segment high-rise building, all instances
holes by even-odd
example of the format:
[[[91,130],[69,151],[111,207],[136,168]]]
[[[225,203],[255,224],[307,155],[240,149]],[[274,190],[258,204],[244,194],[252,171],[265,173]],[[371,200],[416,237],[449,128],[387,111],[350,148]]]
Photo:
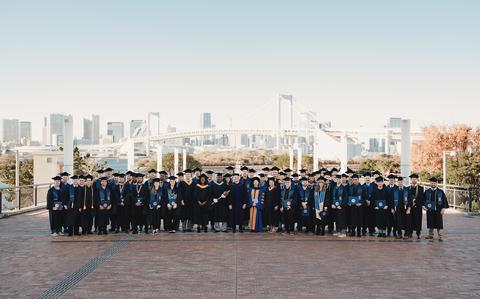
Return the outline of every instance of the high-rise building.
[[[144,135],[143,134],[142,129],[146,128],[145,127],[145,120],[131,120],[130,125],[130,137],[135,137]]]
[[[19,139],[19,123],[18,119],[3,119],[0,123],[0,127],[1,141],[4,142],[18,143]]]
[[[158,112],[149,112],[148,115],[147,121],[147,125],[149,132],[150,136],[158,136],[160,133],[160,113]]]
[[[99,144],[100,140],[100,116],[98,115],[93,114],[92,117],[92,144]]]
[[[55,144],[59,145],[63,144],[64,128],[64,121],[65,115],[61,114],[50,114],[49,116],[44,118],[43,139],[43,144],[48,144],[50,145]]]
[[[112,137],[112,142],[119,142],[123,137],[124,139],[124,123],[122,122],[107,122],[107,135]]]
[[[86,144],[92,144],[93,142],[93,124],[92,120],[84,118],[83,121],[83,142]]]
[[[30,140],[31,142],[31,137],[32,123],[28,121],[22,121],[20,122],[19,123],[19,138],[22,144],[28,144]]]
[[[207,129],[212,128],[212,120],[211,113],[201,113],[201,129]]]
[[[402,119],[397,117],[392,117],[388,119],[387,123],[387,127],[390,128],[401,128],[402,124]]]

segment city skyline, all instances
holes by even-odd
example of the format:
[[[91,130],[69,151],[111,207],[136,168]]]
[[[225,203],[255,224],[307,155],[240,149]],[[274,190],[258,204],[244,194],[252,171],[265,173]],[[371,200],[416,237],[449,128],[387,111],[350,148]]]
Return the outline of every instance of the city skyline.
[[[381,127],[387,118],[394,116],[412,120],[412,128],[418,128],[429,123],[442,124],[464,123],[478,126],[480,59],[479,1],[403,1],[399,3],[372,1],[332,3],[321,1],[306,1],[299,5],[285,1],[244,1],[240,4],[208,1],[208,5],[192,1],[182,3],[146,2],[141,5],[132,1],[64,3],[56,1],[24,1],[0,3],[0,34],[2,41],[0,52],[0,118],[31,120],[33,139],[41,140],[43,117],[52,113],[72,114],[74,118],[74,135],[80,136],[83,118],[95,113],[102,117],[101,132],[106,132],[106,121],[122,121],[126,124],[133,119],[144,119],[149,111],[160,111],[163,129],[170,125],[182,130],[198,126],[198,113],[205,111],[214,114],[217,127],[242,127],[241,117],[261,108],[263,103],[275,100],[278,94],[292,94],[296,100],[339,128],[368,127]],[[262,118],[257,117],[256,125],[275,126],[274,113],[267,108]],[[333,112],[342,108],[342,113]]]

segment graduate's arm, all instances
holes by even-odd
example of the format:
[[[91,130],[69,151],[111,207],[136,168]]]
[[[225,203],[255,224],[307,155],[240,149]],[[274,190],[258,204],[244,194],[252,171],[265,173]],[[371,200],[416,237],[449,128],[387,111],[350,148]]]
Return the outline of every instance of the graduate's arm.
[[[52,191],[50,188],[47,193],[46,208],[47,209],[52,209],[53,207],[53,196]]]
[[[293,197],[291,203],[291,207],[294,208],[298,205],[299,205],[300,197],[300,195],[298,189],[295,189],[293,195]]]
[[[417,199],[416,200],[416,204],[418,207],[422,207],[424,204],[424,188],[423,186],[419,186]]]
[[[447,209],[449,208],[449,204],[445,193],[442,189],[442,209]]]
[[[307,204],[309,207],[313,207],[314,209],[314,190],[311,190],[311,191],[308,198],[307,203]]]

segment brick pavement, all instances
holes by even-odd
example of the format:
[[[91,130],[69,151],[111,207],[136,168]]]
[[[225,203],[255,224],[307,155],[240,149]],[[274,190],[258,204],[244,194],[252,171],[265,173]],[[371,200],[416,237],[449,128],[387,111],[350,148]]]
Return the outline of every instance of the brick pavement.
[[[461,214],[449,214],[445,216],[446,232],[446,241],[408,241],[388,239],[377,239],[373,237],[339,239],[329,236],[322,237],[300,234],[293,236],[262,234],[186,233],[151,235],[130,235],[127,240],[125,234],[111,234],[104,236],[50,237],[48,233],[48,214],[44,211],[0,219],[0,298],[35,298],[52,287],[124,238],[125,245],[86,275],[63,294],[64,298],[137,298],[295,298],[397,297],[464,298],[480,297],[480,217],[466,217]]]

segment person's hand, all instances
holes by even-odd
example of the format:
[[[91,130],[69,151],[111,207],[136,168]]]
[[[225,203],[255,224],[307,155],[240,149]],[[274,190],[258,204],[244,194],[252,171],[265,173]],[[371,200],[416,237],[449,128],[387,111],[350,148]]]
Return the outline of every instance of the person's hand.
[[[276,212],[278,210],[278,206],[275,206],[274,209]]]
[[[341,210],[343,208],[340,206],[338,206],[337,209]]]
[[[335,210],[336,206],[332,204],[331,206],[333,210],[334,208]]]
[[[359,203],[357,203],[356,206],[359,207],[362,205]]]
[[[281,207],[280,210],[282,213],[284,208],[282,207]]]
[[[366,202],[369,207],[370,205],[370,201],[368,199]]]
[[[229,210],[232,210],[232,205],[229,205]]]
[[[175,202],[173,205],[173,209],[176,209],[177,208],[177,204]]]
[[[391,210],[392,215],[393,213],[394,215],[394,211],[395,212],[393,208]]]
[[[444,214],[445,210],[446,209],[441,209],[441,211],[440,211],[442,215]]]
[[[242,209],[245,209],[246,208],[246,204],[243,204],[242,207]]]
[[[385,205],[384,210],[387,210],[389,208],[386,206]]]
[[[410,211],[411,211],[409,207],[406,211],[407,216],[409,213],[410,215]]]
[[[379,208],[378,207],[374,207],[375,210],[379,210]]]
[[[107,210],[110,210],[112,206],[110,204],[107,208]]]

